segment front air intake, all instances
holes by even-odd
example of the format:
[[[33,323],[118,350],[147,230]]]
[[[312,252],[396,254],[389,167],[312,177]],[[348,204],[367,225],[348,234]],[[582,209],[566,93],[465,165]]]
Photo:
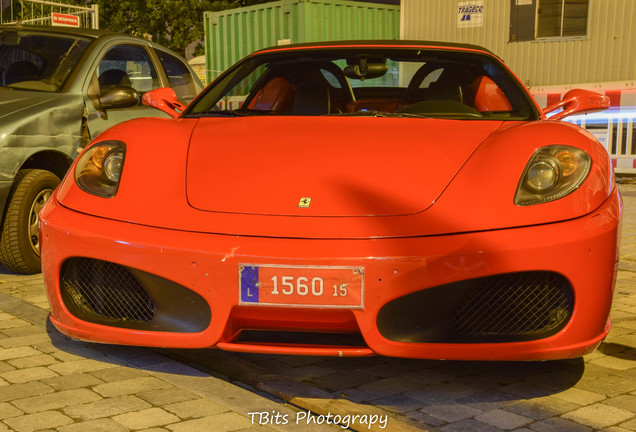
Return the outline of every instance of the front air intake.
[[[182,285],[154,274],[130,267],[110,262],[87,258],[71,258],[63,263],[60,276],[60,289],[63,302],[70,314],[84,321],[114,327],[150,331],[192,333],[204,331],[209,325],[211,320],[211,310],[207,301],[198,293]]]
[[[378,329],[385,338],[396,341],[419,343],[467,343],[512,342],[542,339],[555,334],[566,326],[571,317],[574,305],[573,290],[568,280],[560,274],[542,271],[534,271],[505,274],[467,280],[429,288],[396,299],[386,304],[380,311],[377,318]]]
[[[103,319],[109,321],[130,321],[140,323],[150,322],[153,318],[155,311],[152,300],[139,282],[126,267],[108,262],[83,258],[74,258],[65,262],[61,274],[61,293],[65,306],[75,315],[85,320],[92,321]]]
[[[510,337],[518,336],[520,337],[551,334],[563,327],[569,318],[573,306],[572,295],[567,282],[564,278],[554,273],[544,272],[533,272],[497,276],[485,279],[481,288],[468,296],[455,315],[455,327],[458,334],[467,337],[487,337],[491,335]]]

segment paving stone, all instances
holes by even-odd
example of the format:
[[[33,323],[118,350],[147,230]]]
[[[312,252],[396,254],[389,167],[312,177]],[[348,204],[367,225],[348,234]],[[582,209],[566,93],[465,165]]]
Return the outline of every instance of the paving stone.
[[[591,361],[591,363],[604,367],[611,369],[620,370],[626,370],[636,368],[635,362],[631,359],[624,359],[616,357],[610,356],[603,356],[599,358]]]
[[[25,357],[37,355],[42,354],[36,350],[31,347],[22,346],[20,347],[4,348],[0,348],[0,360],[6,360]]]
[[[319,357],[311,356],[289,355],[291,356],[285,356],[280,360],[285,363],[294,367],[300,367],[315,364],[323,361],[323,359]]]
[[[155,427],[151,428],[148,428],[139,430],[139,432],[169,432],[169,430],[165,428],[161,427]]]
[[[347,374],[335,373],[328,375],[314,378],[310,381],[321,387],[336,392],[349,388],[372,382],[374,378],[366,373],[358,371],[353,371]]]
[[[93,371],[92,374],[105,382],[109,382],[120,381],[147,376],[146,372],[142,370],[125,366],[118,366],[105,369]]]
[[[405,367],[401,367],[397,364],[391,363],[383,363],[385,364],[371,365],[365,368],[365,372],[373,376],[380,378],[387,378],[407,375],[411,371]]]
[[[619,395],[621,396],[614,397],[604,401],[603,403],[632,412],[636,413],[636,395]]]
[[[563,400],[563,401],[575,403],[579,405],[587,405],[604,400],[607,397],[602,394],[585,390],[578,388],[571,388],[562,392],[554,394],[552,397],[554,398]]]
[[[501,409],[485,412],[476,416],[474,420],[506,430],[509,430],[521,427],[531,423],[532,419],[519,415]]]
[[[77,373],[94,371],[112,367],[114,365],[90,358],[80,359],[82,360],[68,361],[64,361],[61,363],[55,364],[50,366],[51,369],[61,375],[68,375]],[[53,354],[56,358],[59,356]]]
[[[138,368],[146,369],[150,367],[159,365],[169,361],[165,356],[141,347],[108,345],[96,345],[95,348],[96,349],[110,357],[118,359],[122,365],[126,365]]]
[[[406,391],[413,390],[421,386],[421,383],[417,382],[405,377],[392,377],[378,380],[371,383],[360,385],[359,388],[364,391],[375,395],[378,397],[382,397],[389,396],[393,394],[402,393]]]
[[[18,318],[11,318],[13,319],[9,319],[0,321],[0,330],[4,330],[13,328],[24,327],[28,327],[32,325],[28,322]]]
[[[229,411],[227,407],[205,399],[197,399],[163,406],[164,409],[176,415],[182,419],[187,419],[204,417]]]
[[[447,403],[443,404],[433,405],[422,408],[420,411],[447,422],[454,422],[474,417],[482,413],[482,411],[463,405],[455,403]]]
[[[8,403],[4,402],[0,402],[0,420],[2,420],[8,418],[15,417],[20,415],[24,412],[16,408],[12,405]]]
[[[626,376],[621,376],[610,373],[603,374],[600,374],[599,379],[591,379],[586,376],[577,384],[577,388],[579,388],[590,391],[609,396],[615,396],[632,391],[636,389],[636,380],[631,379]]]
[[[28,346],[49,340],[49,336],[46,332],[40,331],[40,332],[19,337],[9,337],[6,339],[0,340],[0,347],[10,348],[11,347]]]
[[[42,380],[42,382],[57,390],[67,390],[76,388],[89,387],[104,383],[103,381],[89,373],[75,373],[77,374],[64,375]]]
[[[423,369],[407,373],[409,374],[404,375],[406,378],[414,380],[428,385],[439,384],[451,381],[455,379],[452,375],[435,369]]]
[[[545,398],[540,398],[532,400],[524,400],[514,404],[506,406],[504,409],[507,411],[537,420],[549,418],[579,408],[579,404],[558,399],[554,397],[549,397]]]
[[[45,411],[12,418],[3,420],[12,430],[19,432],[25,432],[40,431],[46,428],[55,428],[73,423],[73,419],[57,411]]]
[[[619,426],[613,426],[604,429],[603,432],[632,432],[633,430],[634,429],[629,429]]]
[[[235,431],[243,429],[253,429],[254,426],[248,418],[233,412],[228,412],[202,418],[181,422],[167,426],[168,429],[174,432],[192,432],[209,431],[213,430],[217,432]]]
[[[636,331],[636,319],[628,319],[630,320],[625,320],[616,325],[622,327],[623,327]],[[626,297],[624,301],[633,305],[636,305],[636,298]]]
[[[340,395],[341,397],[350,401],[361,404],[371,404],[372,401],[379,399],[377,395],[374,395],[358,388],[353,388],[349,389],[341,390]]]
[[[27,357],[18,358],[18,359],[7,360],[7,363],[16,368],[20,369],[24,369],[32,367],[43,366],[48,366],[54,364],[58,362],[58,360],[51,356],[47,354],[40,354]]]
[[[442,403],[468,397],[474,394],[474,390],[456,383],[442,383],[404,392],[405,395],[413,399],[419,400],[424,404],[433,404]]]
[[[83,420],[103,418],[128,413],[132,411],[139,411],[153,407],[149,403],[135,396],[121,396],[110,398],[100,399],[89,403],[73,405],[63,410],[65,414],[74,418]]]
[[[136,393],[137,396],[147,401],[153,405],[160,406],[181,402],[198,398],[198,396],[182,388],[176,387],[167,387],[169,388],[154,390],[144,391]]]
[[[402,421],[407,424],[418,428],[426,431],[435,430],[440,427],[447,424],[448,422],[420,411],[411,411],[397,417]],[[395,414],[388,416],[392,419],[395,418]]]
[[[600,429],[627,421],[635,417],[636,413],[602,403],[598,403],[584,407],[583,407],[565,414],[562,417],[591,427],[595,429]]]
[[[309,365],[307,366],[297,367],[290,370],[286,374],[298,380],[303,381],[308,380],[312,378],[330,375],[333,373],[333,370],[324,367],[313,365]]]
[[[530,429],[539,432],[589,432],[593,430],[588,427],[583,425],[577,424],[571,421],[561,418],[552,418],[539,421],[534,423],[530,425]]]
[[[503,392],[496,389],[491,389],[480,392],[476,392],[465,397],[460,397],[453,401],[480,410],[487,411],[504,407],[516,403],[517,399],[512,396],[508,393]]]
[[[180,419],[176,416],[160,408],[149,408],[144,410],[113,416],[112,419],[117,422],[130,429],[140,429],[171,424],[179,421]],[[214,430],[220,430],[215,427]]]
[[[108,356],[97,352],[91,344],[69,339],[61,335],[55,335],[51,335],[50,345],[45,342],[40,344],[34,345],[37,349],[50,354],[63,361],[83,360],[88,359],[102,361],[105,363],[113,363],[115,359],[111,358]],[[120,361],[117,365],[121,365]]]
[[[382,407],[390,411],[401,413],[407,413],[413,411],[417,411],[421,409],[425,406],[421,401],[409,397],[404,394],[396,394],[386,397],[377,399],[373,401],[374,406]]]
[[[51,370],[45,367],[34,367],[32,368],[21,369],[2,373],[1,372],[0,377],[7,381],[11,383],[23,383],[32,381],[36,381],[57,376],[57,374]]]
[[[624,422],[622,422],[619,426],[623,428],[627,429],[631,431],[636,431],[636,419],[634,419]]]
[[[111,397],[137,393],[144,391],[165,388],[171,386],[167,383],[157,378],[148,376],[149,377],[143,377],[108,383],[98,385],[93,388],[94,391],[105,397]]]
[[[530,381],[522,381],[519,382],[500,387],[499,390],[506,392],[523,399],[530,399],[542,397],[546,396],[552,393],[550,389]]]
[[[55,390],[49,386],[40,382],[31,382],[29,383],[15,384],[4,387],[0,393],[0,402],[5,401],[13,401],[11,400],[26,398],[31,396],[40,395],[51,393]]]
[[[127,432],[129,429],[111,419],[97,419],[95,420],[91,420],[80,423],[63,426],[56,429],[60,432]]]
[[[101,399],[100,396],[88,389],[73,389],[43,395],[27,397],[11,401],[11,403],[26,413],[33,413],[48,410],[57,409],[84,403],[92,402],[96,400]]]
[[[484,424],[472,419],[467,419],[452,423],[439,428],[440,431],[451,432],[500,432],[500,429],[492,426]]]
[[[2,361],[0,361],[0,373],[9,371],[14,370],[15,370],[15,367],[11,366],[8,362]]]

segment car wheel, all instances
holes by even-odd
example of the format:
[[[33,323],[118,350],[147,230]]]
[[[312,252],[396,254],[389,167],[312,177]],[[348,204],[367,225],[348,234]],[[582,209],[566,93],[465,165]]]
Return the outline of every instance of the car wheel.
[[[16,273],[33,274],[41,271],[40,255],[39,222],[38,213],[44,205],[60,182],[59,178],[49,171],[33,169],[19,171],[12,187],[9,204],[6,211],[0,242],[0,261],[6,269]]]

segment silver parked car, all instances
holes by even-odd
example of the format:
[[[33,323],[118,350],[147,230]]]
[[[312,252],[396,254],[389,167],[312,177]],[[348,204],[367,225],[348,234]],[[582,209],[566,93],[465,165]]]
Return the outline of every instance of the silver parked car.
[[[19,273],[35,273],[40,271],[40,248],[38,224],[38,212],[59,183],[76,155],[96,136],[113,125],[132,118],[163,115],[160,111],[140,104],[141,97],[145,92],[162,87],[173,87],[181,104],[188,104],[202,88],[201,83],[184,59],[164,47],[145,40],[107,31],[11,25],[0,25],[0,214],[2,225],[0,236],[0,263],[9,270]]]

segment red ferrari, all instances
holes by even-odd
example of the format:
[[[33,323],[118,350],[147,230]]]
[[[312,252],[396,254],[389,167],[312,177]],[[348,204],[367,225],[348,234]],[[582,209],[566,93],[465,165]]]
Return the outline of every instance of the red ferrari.
[[[541,110],[517,77],[494,54],[478,46],[402,41],[357,41],[290,45],[257,51],[223,73],[186,108],[178,103],[171,89],[160,89],[144,94],[145,103],[170,113],[173,119],[136,119],[117,125],[96,138],[78,158],[41,213],[42,263],[53,325],[69,337],[105,343],[184,348],[212,347],[242,352],[348,356],[378,355],[428,359],[529,360],[572,358],[591,352],[607,334],[616,272],[622,205],[607,152],[590,133],[561,119],[568,115],[606,109],[609,98],[579,89],[567,93],[559,104]]]

